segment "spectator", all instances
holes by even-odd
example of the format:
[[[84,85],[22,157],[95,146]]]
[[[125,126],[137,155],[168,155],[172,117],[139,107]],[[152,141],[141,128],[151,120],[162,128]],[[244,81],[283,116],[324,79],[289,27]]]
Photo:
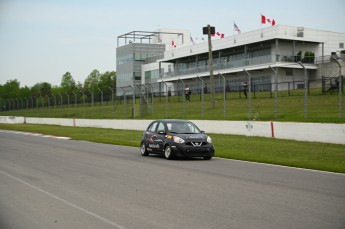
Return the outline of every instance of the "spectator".
[[[185,97],[186,101],[190,101],[190,97],[191,91],[189,87],[187,86],[189,85],[186,85],[184,93],[185,93]]]

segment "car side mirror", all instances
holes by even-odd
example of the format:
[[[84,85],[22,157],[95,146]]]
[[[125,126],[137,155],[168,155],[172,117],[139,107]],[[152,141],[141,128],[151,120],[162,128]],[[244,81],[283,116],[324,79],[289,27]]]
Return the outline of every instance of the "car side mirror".
[[[200,132],[203,134],[205,134],[205,131],[201,130]]]

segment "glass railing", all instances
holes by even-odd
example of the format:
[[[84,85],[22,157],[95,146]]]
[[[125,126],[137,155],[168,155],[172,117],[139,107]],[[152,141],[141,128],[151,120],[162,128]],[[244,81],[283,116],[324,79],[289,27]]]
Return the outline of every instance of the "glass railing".
[[[252,66],[263,64],[267,64],[277,62],[290,62],[295,63],[299,61],[303,63],[314,64],[315,62],[315,57],[305,57],[301,58],[300,56],[276,55],[266,55],[262,56],[247,58],[237,58],[231,59],[227,61],[219,61],[219,59],[213,63],[215,71],[220,70]],[[194,67],[180,67],[175,65],[175,71],[163,73],[163,78],[193,74],[199,74],[204,73],[209,71],[209,66],[205,65]]]
[[[217,61],[213,64],[214,68],[215,71],[220,70],[227,69],[236,68],[254,65],[264,64],[271,63],[275,60],[275,56],[269,55],[265,55],[267,56],[253,57],[251,58],[231,59],[227,61]],[[204,66],[191,67],[187,68],[187,67],[180,68],[177,65],[175,71],[169,72],[167,72],[163,74],[163,78],[193,74],[198,74],[206,72],[210,71],[209,70],[209,66],[207,65],[202,65]]]

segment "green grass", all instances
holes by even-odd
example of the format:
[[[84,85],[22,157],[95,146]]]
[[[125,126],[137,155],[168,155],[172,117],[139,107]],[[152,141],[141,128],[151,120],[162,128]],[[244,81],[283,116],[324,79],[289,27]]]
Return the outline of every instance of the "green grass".
[[[229,135],[211,134],[215,146],[217,158],[218,157],[281,165],[319,170],[335,172],[341,173],[345,173],[345,146],[343,145],[295,141],[256,137],[248,137],[233,135]],[[0,124],[0,129],[6,129],[11,130],[32,132],[60,136],[64,136],[69,137],[75,140],[82,140],[110,144],[131,146],[138,147],[137,151],[139,152],[139,147],[142,131],[134,131],[92,128],[68,127],[49,125],[17,124]]]
[[[335,123],[345,123],[345,105],[343,100],[342,118],[339,118],[339,97],[337,93],[321,95],[320,89],[312,89],[308,97],[307,118],[304,117],[304,90],[298,90],[291,91],[289,96],[285,90],[278,93],[277,118],[275,118],[274,107],[274,95],[269,92],[257,92],[252,94],[253,99],[251,99],[252,107],[251,119],[263,121],[283,121]],[[248,105],[248,100],[243,98],[242,94],[238,92],[226,93],[226,97],[225,110],[224,107],[223,94],[216,94],[216,107],[211,109],[210,94],[204,95],[204,110],[202,111],[201,95],[195,94],[191,95],[191,102],[183,102],[183,97],[174,96],[170,97],[166,107],[165,97],[155,97],[153,103],[147,110],[147,112],[140,114],[139,109],[139,99],[135,100],[136,119],[153,119],[170,118],[196,120],[249,120]],[[90,104],[79,104],[76,106],[72,104],[61,107],[60,106],[42,107],[19,110],[0,112],[0,115],[5,116],[47,117],[58,118],[76,118],[99,119],[132,119],[133,100],[131,100],[131,96],[127,96],[125,105],[123,101],[116,100],[115,105],[116,109],[113,112],[111,101],[105,102],[101,107],[99,102],[94,102],[95,106],[91,108]],[[150,103],[152,98],[149,98]]]

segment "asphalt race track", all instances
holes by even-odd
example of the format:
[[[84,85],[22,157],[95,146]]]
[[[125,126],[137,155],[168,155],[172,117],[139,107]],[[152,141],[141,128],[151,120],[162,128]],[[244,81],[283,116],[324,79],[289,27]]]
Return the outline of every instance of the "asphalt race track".
[[[0,229],[52,229],[56,228],[91,229],[115,228],[130,229],[138,228],[142,229],[169,228],[187,229],[258,228],[304,228],[322,229],[329,228],[345,228],[345,175],[261,164],[214,158],[209,161],[199,159],[187,160],[181,159],[169,161],[157,156],[142,157],[139,152],[139,138],[137,148],[117,146],[59,139],[48,137],[26,135],[4,131],[0,131]]]

